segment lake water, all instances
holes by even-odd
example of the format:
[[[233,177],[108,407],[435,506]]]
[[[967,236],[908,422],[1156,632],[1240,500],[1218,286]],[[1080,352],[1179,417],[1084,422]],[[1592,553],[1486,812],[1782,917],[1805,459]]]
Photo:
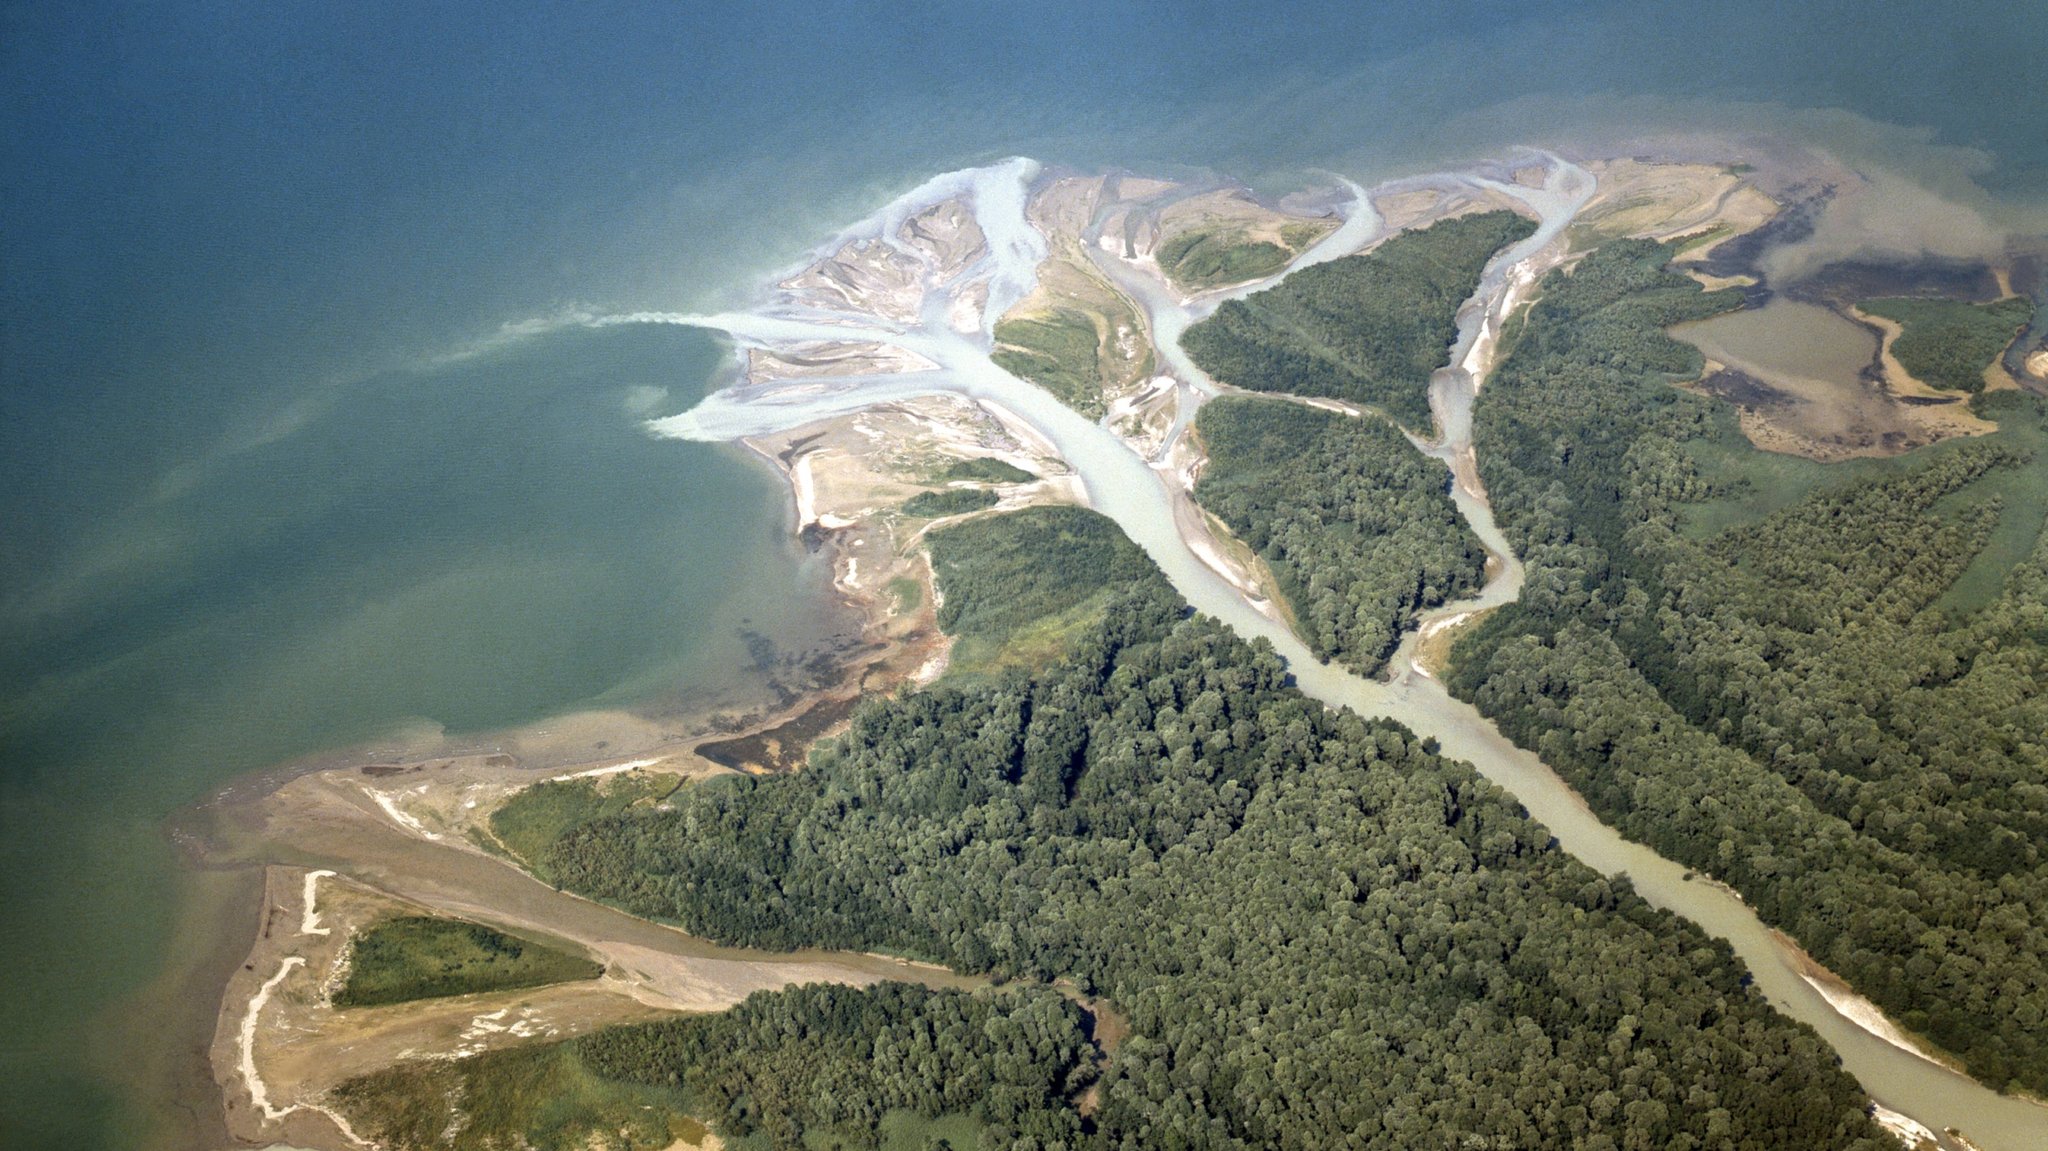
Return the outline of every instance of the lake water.
[[[163,819],[226,780],[296,754],[373,737],[420,717],[471,732],[599,703],[666,705],[747,687],[743,620],[797,645],[836,627],[788,531],[786,495],[765,466],[731,447],[654,441],[639,423],[717,386],[727,365],[709,336],[681,328],[580,329],[494,344],[502,326],[596,311],[728,307],[811,243],[931,174],[1019,153],[1073,165],[1210,166],[1278,187],[1325,168],[1368,181],[1522,142],[1547,143],[1687,127],[1798,131],[1953,189],[1960,170],[2012,203],[2040,204],[2048,154],[2028,89],[2048,11],[1991,3],[1894,16],[1810,6],[1789,26],[1776,6],[1719,3],[1653,16],[1626,5],[1467,3],[1451,9],[1305,5],[1290,18],[1057,2],[1004,12],[733,4],[513,17],[475,5],[8,7],[0,81],[9,96],[0,184],[0,845],[0,1145],[135,1146],[183,1128],[169,1070],[203,1037],[133,1017],[151,983],[204,954],[225,879],[181,873]]]

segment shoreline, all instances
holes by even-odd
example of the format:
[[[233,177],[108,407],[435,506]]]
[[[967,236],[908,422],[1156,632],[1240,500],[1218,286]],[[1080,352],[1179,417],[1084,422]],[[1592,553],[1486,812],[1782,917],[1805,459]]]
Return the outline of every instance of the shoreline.
[[[675,771],[698,778],[734,770],[706,754],[707,746],[775,737],[823,710],[836,709],[820,737],[841,726],[859,699],[927,679],[948,646],[932,621],[930,596],[907,611],[894,603],[884,579],[852,578],[867,521],[826,511],[784,526],[813,553],[830,555],[833,599],[860,622],[860,641],[837,650],[835,671],[736,723],[721,722],[716,709],[647,715],[613,708],[570,712],[509,730],[452,737],[428,724],[356,747],[330,750],[238,779],[182,814],[180,840],[194,868],[260,877],[262,913],[233,951],[233,972],[216,986],[210,1079],[228,1139],[263,1141],[278,1138],[321,1151],[351,1151],[360,1144],[343,1119],[272,1070],[278,1057],[266,1040],[282,1018],[301,1019],[314,981],[305,948],[345,948],[351,924],[330,906],[342,890],[362,888],[438,913],[549,933],[548,924],[594,916],[614,921],[611,936],[647,935],[638,943],[563,936],[611,956],[608,967],[641,974],[607,994],[629,998],[636,1012],[721,1009],[757,983],[805,982],[907,979],[950,986],[975,983],[946,969],[897,957],[824,952],[760,953],[717,946],[568,893],[550,891],[530,874],[480,850],[455,812],[483,812],[498,789],[554,779],[604,780],[638,770]],[[784,452],[750,438],[747,446],[780,474],[798,508],[832,486],[809,466],[791,467]],[[430,856],[507,874],[482,883],[397,877]],[[618,1010],[584,996],[567,1012],[576,1019],[611,1020]],[[1029,486],[1033,499],[1071,495],[1077,486],[1057,475]],[[584,909],[537,921],[524,911],[536,898]],[[423,1020],[442,1014],[432,1002],[404,1011]],[[999,412],[998,423],[1024,428],[1015,413]],[[528,889],[524,897],[489,889],[507,884]]]
[[[831,586],[847,608],[862,618],[861,640],[870,641],[878,628],[904,616],[928,615],[935,592],[927,564],[918,580],[924,592],[924,602],[914,609],[901,612],[889,609],[890,587],[903,571],[915,577],[916,542],[932,524],[928,522],[899,538],[896,520],[872,507],[855,508],[832,498],[834,488],[859,489],[861,477],[852,463],[829,469],[830,451],[846,452],[846,448],[820,438],[861,427],[859,420],[877,409],[860,410],[811,422],[785,432],[745,438],[740,442],[778,471],[791,493],[783,507],[794,507],[793,534],[811,554],[827,552],[832,571]],[[915,647],[909,637],[900,634],[884,657],[861,664],[857,656],[867,648],[854,647],[840,679],[828,686],[809,688],[785,699],[765,717],[758,717],[742,731],[710,735],[661,746],[664,752],[653,761],[609,763],[610,756],[556,764],[554,768],[582,768],[559,778],[602,777],[649,766],[673,756],[704,757],[699,748],[712,743],[752,739],[779,744],[775,734],[795,728],[827,703],[856,701],[877,690],[892,690],[901,684],[920,682],[936,660],[942,665],[947,645],[932,627],[932,639],[925,647]],[[362,796],[375,810],[363,814],[430,846],[456,851],[473,850],[447,829],[434,830],[417,810],[406,809],[401,794],[362,786]],[[1254,609],[1273,616],[1272,600],[1261,606],[1254,595],[1258,579],[1247,573],[1233,573],[1226,553],[1194,537],[1180,514],[1183,505],[1193,507],[1184,490],[1176,490],[1175,519],[1184,543],[1200,560],[1247,598],[1254,598]],[[1517,294],[1531,289],[1538,275],[1532,271],[1526,278],[1512,274],[1495,303],[1502,304],[1496,317],[1491,308],[1479,317],[1479,327],[1464,360],[1481,365],[1495,353],[1501,327],[1512,312]],[[1046,477],[1028,493],[1005,492],[1001,507],[1006,508],[1050,498],[1093,505],[1077,473]],[[258,1013],[269,1004],[271,995],[297,968],[287,959],[249,1001],[243,1029],[252,1029]],[[1820,981],[1801,970],[1800,976],[1845,1018],[1857,1026],[1940,1066],[1941,1062],[1873,1029],[1863,1020],[1840,1006]],[[1020,415],[989,399],[970,401],[1013,435],[1032,427]],[[1152,465],[1171,490],[1175,476],[1189,477],[1198,463],[1190,454],[1195,449],[1172,445],[1179,454],[1172,463]],[[313,903],[320,869],[302,875],[304,887],[299,912],[302,926],[322,923]],[[1416,640],[1417,644],[1465,621],[1470,609],[1460,616],[1427,623]],[[1459,463],[1472,472],[1469,449],[1457,460],[1447,461],[1462,484]],[[883,408],[899,414],[915,407],[917,401],[892,401]],[[265,1096],[252,1090],[252,1101],[265,1116],[273,1111]],[[868,560],[886,551],[890,557],[878,577]],[[391,766],[395,771],[421,771],[420,766],[360,764],[357,768],[368,775],[371,766]],[[256,1069],[253,1037],[245,1048],[252,1077]],[[594,713],[575,713],[553,721],[573,726],[581,717]],[[833,722],[810,736],[814,737],[835,729],[844,716],[833,716]],[[913,965],[893,957],[869,956],[905,966]],[[1447,607],[1475,608],[1478,598]],[[888,664],[887,669],[877,672],[871,685],[869,672]],[[1422,676],[1431,676],[1425,666],[1413,665]],[[332,930],[321,925],[316,933],[327,937]],[[1821,975],[1834,979],[1824,968],[1811,964]],[[295,781],[287,780],[275,790],[280,792]],[[860,552],[871,543],[887,545]],[[601,766],[585,768],[583,764],[599,761]],[[907,673],[898,663],[914,665]],[[1474,373],[1475,390],[1482,375]],[[773,767],[786,770],[789,765],[777,763]],[[1489,571],[1489,589],[1496,573]],[[316,934],[311,927],[300,934]],[[776,452],[776,444],[788,445]]]

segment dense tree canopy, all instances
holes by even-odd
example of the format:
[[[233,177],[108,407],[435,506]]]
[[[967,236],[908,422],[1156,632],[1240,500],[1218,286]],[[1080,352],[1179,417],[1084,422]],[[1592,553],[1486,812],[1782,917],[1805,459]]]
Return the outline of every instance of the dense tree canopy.
[[[1493,375],[1474,412],[1479,459],[1501,523],[1529,567],[1522,601],[1492,617],[1458,648],[1450,683],[1563,773],[1603,817],[1664,853],[1730,882],[1771,921],[1906,1024],[1959,1055],[1986,1082],[2048,1088],[2048,740],[2048,543],[2038,542],[2048,477],[2038,463],[2043,405],[2018,395],[1978,402],[2005,425],[1998,435],[1826,474],[1790,505],[1732,517],[1753,481],[1779,467],[1745,448],[1730,449],[1729,413],[1668,383],[1699,368],[1694,352],[1663,335],[1663,326],[1735,303],[1663,268],[1662,248],[1629,241],[1598,250],[1572,274],[1553,274],[1509,358]]]
[[[1494,211],[1452,219],[1391,238],[1368,254],[1347,257],[1296,271],[1275,286],[1225,305],[1183,334],[1182,345],[1198,366],[1218,381],[1241,388],[1334,398],[1377,406],[1410,427],[1427,430],[1432,420],[1426,390],[1430,375],[1445,363],[1456,336],[1456,313],[1477,288],[1484,266],[1501,247],[1532,234],[1535,224],[1509,211]]]
[[[1422,456],[1397,429],[1377,418],[1354,418],[1285,401],[1226,397],[1203,406],[1197,425],[1209,459],[1193,494],[1271,567],[1311,649],[1322,659],[1336,659],[1363,675],[1376,674],[1419,612],[1481,585],[1486,554],[1448,496],[1449,473],[1441,463]]]
[[[1132,1034],[1107,1061],[1091,1121],[1080,1133],[985,1146],[1302,1148],[1494,1145],[1612,1147],[1882,1147],[1856,1087],[1812,1032],[1775,1014],[1749,988],[1727,948],[1567,858],[1495,788],[1393,725],[1328,711],[1291,688],[1275,655],[1186,610],[1156,583],[1134,583],[1056,665],[997,681],[938,687],[871,704],[798,775],[716,781],[678,792],[667,809],[611,815],[567,832],[548,855],[551,872],[571,888],[724,941],[777,948],[817,944],[905,953],[1008,979],[1067,979],[1126,1014]],[[940,573],[948,603],[971,596]]]

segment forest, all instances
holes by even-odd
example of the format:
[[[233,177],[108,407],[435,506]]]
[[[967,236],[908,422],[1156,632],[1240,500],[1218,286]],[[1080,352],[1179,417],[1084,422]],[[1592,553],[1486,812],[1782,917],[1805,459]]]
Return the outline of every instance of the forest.
[[[1426,389],[1430,375],[1445,363],[1456,336],[1456,312],[1476,290],[1485,265],[1500,248],[1533,234],[1534,222],[1503,209],[1455,218],[1391,238],[1371,251],[1298,270],[1273,287],[1224,304],[1184,334],[1181,345],[1199,367],[1217,381],[1241,388],[1339,399],[1377,407],[1406,426],[1427,432],[1432,422]]]
[[[1311,650],[1322,660],[1338,660],[1363,676],[1378,673],[1418,614],[1482,584],[1486,554],[1448,496],[1449,470],[1423,455],[1392,425],[1374,416],[1357,418],[1278,399],[1224,397],[1202,407],[1196,426],[1209,460],[1193,492],[1199,504],[1216,515],[1269,564]]]
[[[1668,250],[1633,240],[1605,245],[1569,274],[1555,272],[1474,410],[1479,459],[1500,523],[1528,565],[1523,595],[1460,641],[1447,682],[1567,778],[1604,819],[1663,853],[1733,885],[1769,921],[1904,1024],[1960,1058],[1974,1076],[1994,1086],[2048,1091],[2048,695],[2048,541],[2041,535],[2048,480],[2039,458],[2046,413],[2041,399],[2005,391],[1973,402],[2001,431],[1883,461],[1794,467],[1742,444],[1728,409],[1671,385],[1699,373],[1698,356],[1662,329],[1739,303],[1664,268]]]
[[[812,945],[887,951],[1034,986],[1054,980],[1110,1002],[1131,1028],[1103,1065],[1085,1123],[1055,1130],[992,1119],[980,1146],[1143,1148],[1566,1146],[1633,1148],[1885,1147],[1858,1088],[1812,1031],[1769,1010],[1724,945],[1569,859],[1503,793],[1394,725],[1329,711],[1292,688],[1276,655],[1187,610],[1157,578],[1133,581],[1050,665],[873,701],[798,774],[714,780],[680,790],[665,807],[607,816],[568,830],[547,853],[548,870],[567,888],[725,942],[778,949]],[[1002,617],[977,595],[1017,599],[1045,565],[985,537],[990,560],[964,585],[940,569],[940,589],[956,620]],[[977,528],[1043,540],[1047,528],[1020,513],[978,521]],[[835,1104],[874,1114],[893,1100],[851,1080]],[[658,1054],[606,1066],[649,1083],[675,1068]]]

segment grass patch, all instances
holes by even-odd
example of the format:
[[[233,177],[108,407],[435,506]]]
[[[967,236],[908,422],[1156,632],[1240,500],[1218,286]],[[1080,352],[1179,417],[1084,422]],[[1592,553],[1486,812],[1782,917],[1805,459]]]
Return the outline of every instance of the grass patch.
[[[908,576],[900,576],[890,580],[886,585],[886,589],[894,599],[896,612],[903,613],[915,610],[923,601],[923,589],[920,581]]]
[[[363,1007],[596,978],[604,972],[601,963],[474,923],[434,917],[408,916],[380,922],[362,933],[353,944],[348,982],[334,995],[337,1007]]]
[[[969,1115],[956,1113],[927,1118],[907,1109],[896,1109],[883,1115],[875,1132],[828,1130],[812,1130],[805,1133],[804,1145],[812,1151],[973,1151],[981,1146],[980,1137],[985,1125]],[[728,1144],[735,1151],[744,1151],[746,1142]]]
[[[544,881],[552,881],[542,862],[547,848],[573,827],[624,811],[632,806],[666,797],[679,785],[675,776],[635,771],[607,777],[545,781],[517,792],[489,816],[490,831],[518,862]]]
[[[979,457],[971,459],[956,460],[936,476],[939,482],[1024,483],[1038,480],[1036,474],[995,457]]]
[[[1985,388],[1984,373],[2029,323],[2033,305],[2022,296],[1985,304],[1926,298],[1890,298],[1865,301],[1857,306],[1866,313],[1899,323],[1902,329],[1891,350],[1905,370],[1932,388],[1975,393]]]
[[[984,633],[956,637],[945,674],[954,681],[995,675],[1012,668],[1031,670],[1059,660],[1070,648],[1074,640],[1096,626],[1110,603],[1118,597],[1114,591],[1104,590],[1089,595],[1067,607],[1025,622],[997,636]]]
[[[542,1151],[579,1151],[598,1147],[613,1151],[659,1151],[678,1141],[702,1144],[707,1129],[686,1114],[685,1100],[679,1091],[603,1078],[590,1071],[570,1043],[557,1042],[488,1052],[461,1060],[415,1060],[345,1082],[334,1091],[334,1101],[356,1129],[382,1145],[395,1148],[446,1148],[452,1151],[490,1151],[518,1147]]]
[[[1283,269],[1295,254],[1295,250],[1268,241],[1254,240],[1244,233],[1233,229],[1207,228],[1182,232],[1163,243],[1155,253],[1159,266],[1176,285],[1187,288],[1204,289],[1239,283],[1270,275]]]
[[[919,493],[903,503],[902,510],[909,515],[924,518],[934,518],[964,514],[993,507],[999,502],[999,496],[994,491],[984,488],[948,488],[937,491]]]
[[[1334,221],[1319,221],[1288,224],[1280,228],[1283,243],[1297,253],[1304,251],[1326,236],[1335,231],[1338,226]]]
[[[1044,314],[1003,320],[995,326],[993,361],[1008,372],[1046,389],[1068,406],[1096,420],[1105,414],[1101,360],[1103,335],[1094,316],[1078,309],[1061,307]]]
[[[1681,507],[1681,529],[1687,537],[1701,541],[1734,526],[1755,522],[1801,501],[1826,482],[1856,482],[1881,460],[1855,459],[1828,464],[1801,457],[1759,450],[1742,432],[1732,409],[1724,408],[1716,414],[1717,434],[1681,445],[1708,484],[1723,495]]]
[[[1721,224],[1696,232],[1677,237],[1670,242],[1673,259],[1714,244],[1734,232],[1731,225]]]

